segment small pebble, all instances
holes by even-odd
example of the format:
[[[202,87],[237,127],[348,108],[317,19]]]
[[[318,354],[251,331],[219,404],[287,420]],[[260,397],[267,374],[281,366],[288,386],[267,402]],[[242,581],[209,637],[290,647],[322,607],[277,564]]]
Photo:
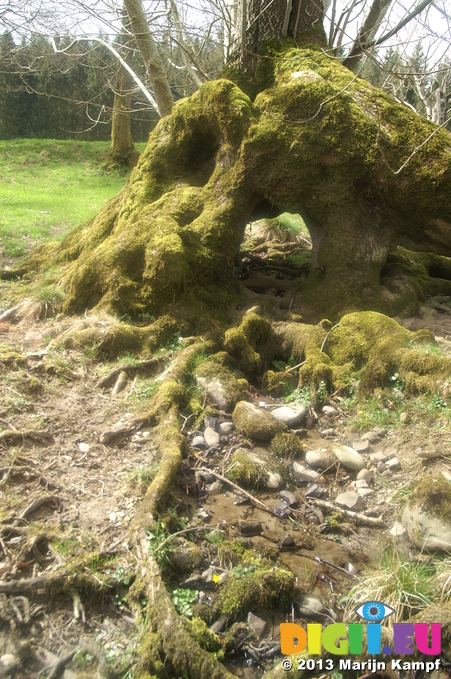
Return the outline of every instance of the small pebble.
[[[348,491],[339,495],[338,495],[335,501],[336,504],[351,511],[360,511],[364,506],[364,501],[362,497],[356,493]]]
[[[322,409],[323,414],[327,416],[328,417],[334,417],[338,415],[338,412],[335,408],[331,406],[325,405]]]
[[[354,450],[360,453],[364,452],[368,452],[370,448],[370,442],[367,440],[360,440],[362,441],[357,441],[352,443],[352,448],[353,446]]]
[[[292,493],[290,491],[284,490],[279,493],[282,500],[290,507],[297,507],[299,504],[298,498]]]
[[[192,446],[195,448],[199,448],[202,449],[206,448],[207,445],[205,440],[203,436],[195,436],[192,442]]]
[[[357,480],[365,480],[368,484],[372,484],[374,481],[374,473],[372,470],[366,469],[361,469],[357,475]]]
[[[80,444],[79,442],[79,448],[80,452],[85,454],[89,453],[91,449],[89,445],[85,443],[81,442]]]
[[[220,436],[219,433],[212,428],[208,426],[205,430],[204,435],[204,439],[206,443],[209,447],[215,445],[219,444],[220,440]]]

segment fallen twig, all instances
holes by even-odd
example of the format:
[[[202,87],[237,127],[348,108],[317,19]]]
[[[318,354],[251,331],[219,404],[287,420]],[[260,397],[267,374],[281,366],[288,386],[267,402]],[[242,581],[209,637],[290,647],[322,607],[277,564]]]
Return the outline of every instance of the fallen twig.
[[[352,519],[359,525],[367,526],[377,528],[387,528],[386,522],[379,518],[368,517],[364,515],[344,509],[327,501],[321,500],[314,498],[309,498],[309,502],[313,502],[319,506],[332,511],[340,513],[347,517]]]
[[[197,469],[213,475],[218,479],[231,486],[240,493],[244,495],[249,498],[252,502],[265,511],[274,516],[280,520],[284,520],[279,516],[270,508],[247,491],[246,491],[239,486],[228,479],[224,476],[210,469],[203,467]]]
[[[220,526],[219,525],[214,528],[207,526],[201,526],[189,528],[179,531],[169,535],[166,539],[151,552],[152,555],[156,553],[161,550],[164,546],[174,538],[179,536],[183,534],[194,532],[198,532],[204,530],[211,532],[214,530],[218,530]]]

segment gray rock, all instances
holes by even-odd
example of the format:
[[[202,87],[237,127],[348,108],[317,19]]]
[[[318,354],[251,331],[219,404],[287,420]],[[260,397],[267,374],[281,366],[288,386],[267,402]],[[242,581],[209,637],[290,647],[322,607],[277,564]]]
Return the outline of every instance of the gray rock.
[[[386,428],[378,427],[374,427],[371,431],[379,437],[385,437],[387,433],[387,429]]]
[[[379,441],[379,437],[377,433],[376,434],[374,430],[371,430],[362,435],[362,439],[363,441],[367,440],[370,443],[376,443]]]
[[[205,449],[207,446],[206,442],[203,436],[198,436],[193,437],[192,445],[194,448]]]
[[[311,498],[320,499],[324,497],[327,493],[325,489],[321,487],[316,484],[313,484],[307,488],[304,494],[304,498]]]
[[[283,501],[290,507],[292,507],[296,508],[299,504],[298,498],[292,493],[290,491],[284,490],[280,492],[280,496]]]
[[[406,533],[406,529],[403,525],[403,524],[399,522],[396,522],[390,530],[390,534],[395,537],[399,537],[405,534]]]
[[[409,504],[405,509],[402,516],[402,523],[406,529],[410,540],[414,546],[421,550],[438,551],[451,551],[451,525],[446,523],[423,507],[413,504]]]
[[[210,428],[219,433],[220,431],[220,425],[219,420],[215,417],[208,416],[204,418],[204,423],[205,429]]]
[[[255,441],[270,441],[276,434],[286,432],[288,427],[270,413],[262,410],[250,403],[245,401],[240,401],[236,406],[232,416],[233,422],[239,431],[250,438]]]
[[[194,570],[200,567],[203,559],[202,551],[194,544],[186,542],[181,545],[174,551],[168,551],[167,554],[170,561],[175,570],[181,573]]]
[[[190,589],[197,590],[201,584],[202,582],[202,578],[200,574],[196,574],[192,576],[191,576],[180,583],[180,586],[186,589]]]
[[[335,436],[336,434],[335,430],[331,428],[327,428],[327,429],[320,431],[320,435],[322,438],[326,438]]]
[[[328,405],[324,405],[322,409],[323,414],[327,416],[328,417],[334,417],[338,415],[338,411],[333,407]]]
[[[383,462],[385,462],[390,457],[383,451],[379,451],[375,453],[370,455],[370,460],[376,463]]]
[[[217,480],[209,486],[207,490],[210,495],[217,495],[222,493],[223,491],[223,483],[219,480]]]
[[[222,422],[224,423],[220,423],[219,428],[221,433],[224,434],[228,434],[235,430],[235,425],[231,422]]]
[[[251,612],[250,611],[247,618],[247,622],[258,638],[262,637],[265,631],[266,627],[266,622]]]
[[[338,506],[342,507],[351,511],[360,511],[364,506],[364,501],[362,497],[358,494],[351,491],[347,491],[337,496],[335,502]]]
[[[366,480],[367,479],[357,479],[354,483],[353,481],[353,486],[358,489],[359,488],[368,488],[368,484]]]
[[[282,475],[278,473],[273,471],[268,471],[268,477],[265,483],[265,488],[269,490],[279,490],[284,487],[285,483],[284,479]]]
[[[227,623],[227,617],[223,614],[216,622],[211,625],[209,629],[214,633],[217,634],[223,632],[226,627]]]
[[[334,455],[345,468],[356,471],[360,471],[361,469],[365,468],[366,464],[364,459],[354,449],[344,445],[338,444],[332,444],[331,449]]]
[[[354,450],[360,453],[369,451],[370,447],[370,442],[367,440],[360,440],[362,441],[357,441],[352,443],[352,446]]]
[[[305,455],[305,462],[311,467],[322,470],[329,469],[336,466],[336,457],[326,450],[322,450],[309,450]]]
[[[326,612],[326,608],[320,597],[313,595],[305,595],[295,600],[294,604],[300,617],[314,619],[324,619],[324,615]]]
[[[394,472],[401,471],[402,467],[399,461],[398,461],[397,457],[393,457],[386,461],[385,464],[387,468],[389,471]]]
[[[368,484],[372,484],[374,481],[374,473],[372,470],[366,469],[362,469],[357,475],[357,480],[365,480]]]
[[[276,419],[285,424],[290,428],[300,424],[304,421],[308,411],[305,406],[283,406],[273,410],[272,414]]]
[[[11,670],[17,665],[18,665],[19,661],[18,657],[11,653],[6,653],[0,656],[0,664],[6,671]]]
[[[374,494],[374,490],[367,487],[362,487],[364,488],[358,488],[357,490],[358,496],[359,494],[362,498],[366,498]]]
[[[316,472],[295,461],[292,464],[292,469],[293,475],[297,481],[302,483],[321,482],[325,482],[320,479],[320,475]]]
[[[219,444],[220,438],[220,437],[219,433],[212,428],[211,427],[207,427],[204,433],[204,437],[205,441],[208,446],[211,446]]]
[[[285,518],[292,515],[292,511],[286,503],[282,501],[280,501],[274,508],[275,515],[276,514],[281,518]]]
[[[212,474],[210,474],[207,472],[196,470],[196,472],[195,476],[209,484],[214,482],[216,481],[216,477]]]

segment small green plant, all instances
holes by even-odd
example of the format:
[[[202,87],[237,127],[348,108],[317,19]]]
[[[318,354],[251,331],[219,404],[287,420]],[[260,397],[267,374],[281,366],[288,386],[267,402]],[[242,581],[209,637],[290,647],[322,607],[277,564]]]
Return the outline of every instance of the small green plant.
[[[166,547],[159,549],[160,545],[167,539],[168,535],[165,525],[159,518],[154,531],[147,530],[146,532],[149,539],[150,540],[149,551],[154,552],[158,564],[163,568],[169,563],[167,552],[170,548],[170,543],[167,543],[167,549]]]
[[[446,402],[443,398],[439,393],[435,393],[432,397],[430,401],[430,409],[434,411],[438,411],[438,412],[447,410],[448,407]]]
[[[211,533],[208,533],[206,536],[207,541],[216,546],[218,546],[223,543],[224,538],[223,533],[218,530]]]
[[[198,595],[198,591],[189,589],[181,588],[177,588],[172,591],[171,595],[171,599],[178,613],[187,617],[191,618],[193,614],[192,605],[197,599]]]
[[[296,388],[286,399],[286,402],[298,404],[308,407],[311,405],[311,396],[309,387]]]
[[[327,386],[325,382],[321,381],[316,391],[316,398],[318,406],[321,406],[324,402],[326,398],[327,394]]]

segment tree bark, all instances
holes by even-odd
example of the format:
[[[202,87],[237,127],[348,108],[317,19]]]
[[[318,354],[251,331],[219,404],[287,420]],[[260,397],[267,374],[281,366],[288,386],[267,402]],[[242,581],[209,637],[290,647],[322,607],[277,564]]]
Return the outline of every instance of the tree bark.
[[[174,103],[165,68],[154,39],[150,31],[141,0],[124,0],[124,4],[126,8],[132,30],[144,61],[148,77],[154,92],[155,97],[158,107],[160,116],[163,117],[170,114]]]
[[[104,165],[106,169],[110,170],[115,168],[128,167],[133,168],[136,164],[139,157],[139,153],[135,146],[132,138],[130,121],[131,92],[133,85],[132,78],[124,68],[120,65],[120,70],[116,79],[115,94],[114,99],[112,121],[111,146]]]
[[[365,50],[370,44],[374,37],[381,23],[387,12],[392,0],[374,0],[357,34],[356,38],[351,49],[344,62],[344,65],[354,69],[360,60]]]

